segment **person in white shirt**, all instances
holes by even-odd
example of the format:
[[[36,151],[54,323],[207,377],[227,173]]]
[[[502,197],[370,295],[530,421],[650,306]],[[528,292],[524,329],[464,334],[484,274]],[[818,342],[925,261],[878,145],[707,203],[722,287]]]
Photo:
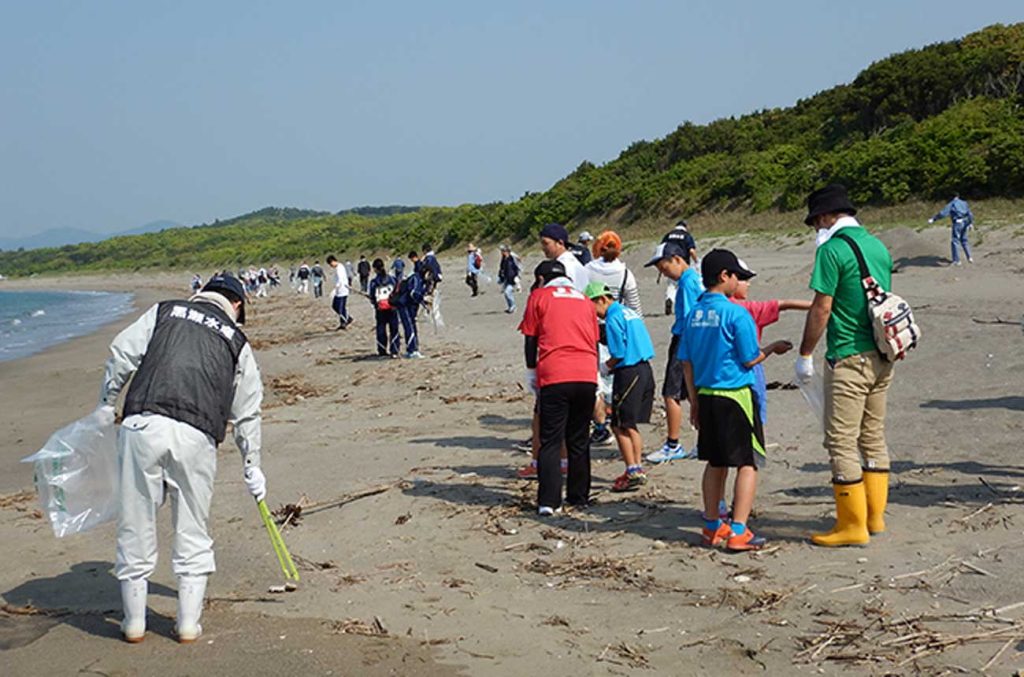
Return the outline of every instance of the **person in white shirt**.
[[[340,263],[334,255],[329,255],[326,260],[329,266],[333,268],[335,272],[336,280],[332,302],[332,307],[339,317],[339,325],[337,329],[344,330],[352,323],[352,319],[347,312],[347,300],[350,292],[349,285],[349,277],[345,266]]]
[[[580,292],[584,291],[589,281],[589,276],[586,270],[573,253],[568,249],[569,237],[567,230],[561,225],[556,223],[549,223],[540,230],[540,244],[546,259],[559,261],[564,266],[567,277],[572,281],[572,286]]]

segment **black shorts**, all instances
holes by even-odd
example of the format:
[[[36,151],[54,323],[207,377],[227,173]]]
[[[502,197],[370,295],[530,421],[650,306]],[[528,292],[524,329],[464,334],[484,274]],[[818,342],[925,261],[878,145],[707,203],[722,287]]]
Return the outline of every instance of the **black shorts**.
[[[638,364],[615,369],[613,373],[613,388],[611,426],[626,429],[636,429],[639,423],[650,423],[655,387],[653,373],[649,363],[645,361]]]
[[[673,334],[670,344],[662,390],[662,396],[666,398],[670,397],[678,401],[689,399],[685,383],[685,376],[682,362],[677,356],[680,337]]]
[[[752,466],[756,468],[763,467],[765,461],[764,436],[756,402],[756,396],[750,386],[732,390],[713,390],[701,388],[698,392],[699,415],[698,458],[715,468]]]

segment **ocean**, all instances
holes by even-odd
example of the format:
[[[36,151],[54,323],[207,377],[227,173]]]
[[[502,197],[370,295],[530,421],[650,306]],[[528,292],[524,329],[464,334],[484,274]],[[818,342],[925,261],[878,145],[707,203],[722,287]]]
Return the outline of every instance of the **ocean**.
[[[132,308],[132,293],[118,293],[78,291],[57,292],[41,291],[0,291],[0,362],[22,358],[73,338],[91,333],[103,325],[129,312]]]

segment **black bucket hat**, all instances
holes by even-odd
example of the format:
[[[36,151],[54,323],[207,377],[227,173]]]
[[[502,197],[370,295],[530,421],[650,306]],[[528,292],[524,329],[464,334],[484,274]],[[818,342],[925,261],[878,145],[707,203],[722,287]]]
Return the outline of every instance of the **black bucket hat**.
[[[828,185],[811,193],[808,198],[808,214],[805,219],[804,223],[810,227],[816,217],[822,214],[833,213],[844,213],[852,216],[856,214],[857,210],[849,200],[846,187],[837,183]]]

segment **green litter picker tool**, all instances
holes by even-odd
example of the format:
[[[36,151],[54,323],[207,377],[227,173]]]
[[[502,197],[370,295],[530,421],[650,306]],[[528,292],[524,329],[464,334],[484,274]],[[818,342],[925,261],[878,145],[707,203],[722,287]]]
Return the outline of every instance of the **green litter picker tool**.
[[[282,571],[286,579],[295,581],[299,581],[299,574],[276,525],[265,502],[261,500],[257,503],[261,518],[268,533]]]

